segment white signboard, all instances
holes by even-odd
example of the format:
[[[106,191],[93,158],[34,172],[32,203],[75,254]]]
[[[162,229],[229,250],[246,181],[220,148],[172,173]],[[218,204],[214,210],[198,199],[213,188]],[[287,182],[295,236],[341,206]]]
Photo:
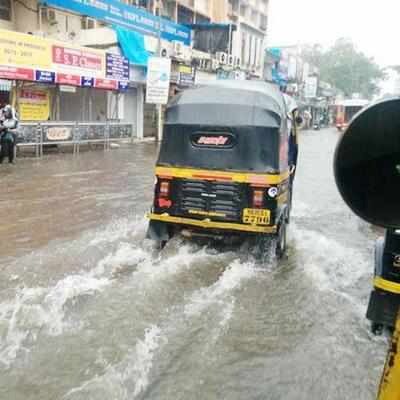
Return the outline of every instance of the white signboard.
[[[318,78],[316,77],[307,77],[305,81],[304,96],[306,98],[314,98],[317,96],[318,82]]]
[[[148,63],[147,81],[146,102],[153,104],[167,104],[168,100],[171,70],[171,59],[167,58],[155,57],[150,57]]]

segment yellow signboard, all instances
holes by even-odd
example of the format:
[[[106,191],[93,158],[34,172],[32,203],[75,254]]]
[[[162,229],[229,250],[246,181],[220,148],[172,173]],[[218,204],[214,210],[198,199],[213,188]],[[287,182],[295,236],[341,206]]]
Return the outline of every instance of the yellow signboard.
[[[30,35],[4,30],[0,30],[0,65],[32,68],[47,69],[51,68],[51,42],[41,38]]]
[[[19,113],[21,121],[44,121],[48,120],[50,111],[50,106],[49,91],[42,89],[21,89],[19,93]]]

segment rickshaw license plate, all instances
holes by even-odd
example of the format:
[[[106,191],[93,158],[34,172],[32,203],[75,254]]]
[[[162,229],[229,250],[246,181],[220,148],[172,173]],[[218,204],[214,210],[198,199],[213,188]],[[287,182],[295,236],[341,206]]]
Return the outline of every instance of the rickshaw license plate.
[[[256,225],[268,225],[270,222],[270,210],[264,209],[255,209],[245,208],[243,211],[243,222],[247,224]]]

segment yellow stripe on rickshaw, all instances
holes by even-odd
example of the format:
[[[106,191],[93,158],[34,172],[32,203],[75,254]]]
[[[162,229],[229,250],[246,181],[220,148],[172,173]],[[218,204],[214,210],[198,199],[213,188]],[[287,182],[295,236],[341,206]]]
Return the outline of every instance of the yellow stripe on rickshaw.
[[[277,226],[261,226],[241,224],[236,223],[220,222],[212,221],[208,219],[199,220],[187,218],[170,216],[168,213],[160,214],[148,213],[147,217],[151,220],[177,224],[193,226],[198,227],[205,229],[217,229],[238,231],[256,233],[277,233]]]
[[[158,166],[155,171],[157,176],[163,177],[188,179],[199,180],[213,180],[230,181],[240,183],[247,183],[255,185],[259,184],[262,185],[276,185],[285,182],[289,177],[290,173],[287,171],[281,174],[267,174],[251,173],[231,172],[223,171],[205,170],[185,168],[165,167]]]
[[[400,294],[400,283],[396,283],[382,278],[380,277],[375,277],[374,280],[374,287],[380,289],[384,290],[391,293]]]

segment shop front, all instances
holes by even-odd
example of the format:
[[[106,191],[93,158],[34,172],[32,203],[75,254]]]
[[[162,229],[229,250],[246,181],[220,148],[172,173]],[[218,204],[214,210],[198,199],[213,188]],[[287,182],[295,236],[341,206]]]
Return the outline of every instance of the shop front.
[[[36,144],[39,139],[42,144],[47,142],[82,141],[128,138],[136,136],[137,119],[135,114],[128,111],[126,105],[130,105],[137,100],[137,89],[129,87],[130,73],[129,61],[121,55],[108,53],[104,51],[45,39],[31,35],[8,31],[0,30],[0,100],[11,103],[17,110],[21,123],[19,135],[20,144],[29,144],[34,137]],[[64,125],[68,128],[63,134],[47,135],[48,127],[54,126],[59,130]],[[81,124],[85,129],[79,129]],[[70,133],[65,133],[69,129]]]

